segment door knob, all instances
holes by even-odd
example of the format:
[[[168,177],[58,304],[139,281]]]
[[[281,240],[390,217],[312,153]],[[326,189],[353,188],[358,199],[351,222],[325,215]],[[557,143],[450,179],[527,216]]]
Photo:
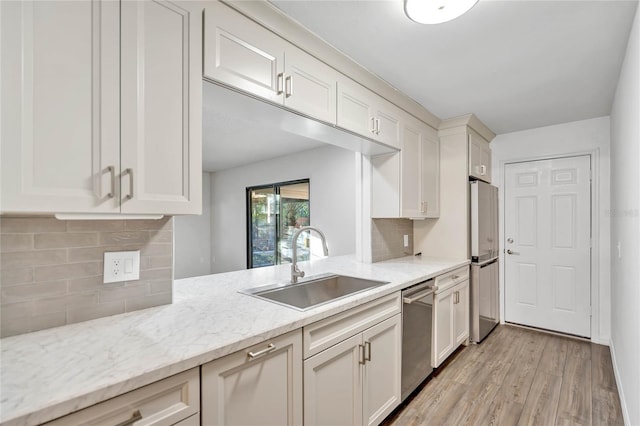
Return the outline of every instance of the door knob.
[[[520,254],[509,249],[507,249],[506,252],[507,254],[512,255],[518,255]]]

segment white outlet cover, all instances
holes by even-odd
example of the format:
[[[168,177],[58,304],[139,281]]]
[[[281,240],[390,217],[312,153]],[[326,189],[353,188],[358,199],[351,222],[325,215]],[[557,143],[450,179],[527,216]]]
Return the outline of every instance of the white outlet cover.
[[[139,280],[140,262],[140,250],[134,251],[110,252],[104,252],[104,264],[103,283],[111,283],[118,282]]]

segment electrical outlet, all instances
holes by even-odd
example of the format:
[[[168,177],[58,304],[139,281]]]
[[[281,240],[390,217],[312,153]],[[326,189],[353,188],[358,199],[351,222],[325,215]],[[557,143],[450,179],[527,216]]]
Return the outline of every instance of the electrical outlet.
[[[138,280],[139,278],[140,262],[140,250],[136,251],[114,252],[104,252],[104,266],[103,283],[108,283]]]
[[[403,241],[404,247],[408,247],[409,245],[409,235],[404,235],[403,237]]]

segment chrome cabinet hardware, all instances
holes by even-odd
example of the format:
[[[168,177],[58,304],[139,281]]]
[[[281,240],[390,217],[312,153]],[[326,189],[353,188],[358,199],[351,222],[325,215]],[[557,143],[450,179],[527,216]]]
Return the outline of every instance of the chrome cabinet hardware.
[[[370,120],[371,124],[370,129],[369,129],[371,133],[375,133],[376,125],[376,121],[375,117],[371,117]]]
[[[371,361],[371,343],[368,341],[366,341],[365,344],[365,358],[364,356],[365,361]]]
[[[284,75],[283,73],[279,73],[277,76],[276,89],[278,95],[282,94],[283,92],[283,83]]]
[[[125,171],[125,173],[129,174],[130,178],[129,193],[125,198],[129,200],[133,198],[134,194],[134,176],[133,169],[128,167]]]
[[[458,275],[452,275],[452,280],[456,280],[460,277]]]
[[[293,79],[291,75],[290,75],[285,78],[285,97],[291,97],[293,94]]]
[[[276,345],[272,344],[274,343],[269,343],[267,347],[266,348],[256,352],[251,351],[247,353],[248,357],[252,359],[256,358],[269,353],[275,350],[276,350]]]
[[[366,361],[365,354],[365,346],[359,344],[358,347],[360,351],[360,358],[359,363],[362,365],[364,365]]]
[[[140,412],[140,410],[136,410],[132,415],[133,416],[129,419],[115,425],[116,426],[128,426],[132,425],[143,418],[143,417]]]
[[[115,167],[113,166],[109,166],[108,165],[107,170],[110,174],[110,191],[106,196],[109,198],[114,198],[115,194],[115,186],[116,182],[115,171]]]
[[[375,125],[376,130],[375,131],[376,135],[379,135],[380,131],[380,119],[378,118],[376,118],[376,127]]]

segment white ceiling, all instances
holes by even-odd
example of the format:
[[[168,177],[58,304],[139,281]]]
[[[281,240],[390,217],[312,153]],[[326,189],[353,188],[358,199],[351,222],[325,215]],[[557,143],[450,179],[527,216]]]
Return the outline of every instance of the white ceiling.
[[[609,114],[634,14],[638,4],[637,0],[566,1],[520,0],[482,0],[467,14],[451,22],[432,26],[414,23],[404,15],[402,0],[272,0],[275,6],[371,71],[413,98],[440,118],[449,118],[473,112],[497,134],[601,116]]]

